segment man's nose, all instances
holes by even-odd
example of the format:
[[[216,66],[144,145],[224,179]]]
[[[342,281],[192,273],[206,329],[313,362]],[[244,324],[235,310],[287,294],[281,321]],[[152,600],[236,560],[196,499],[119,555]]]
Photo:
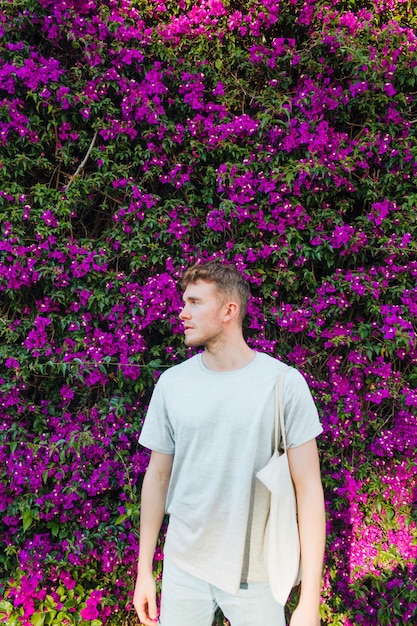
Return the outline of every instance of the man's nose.
[[[185,319],[190,316],[189,315],[187,307],[187,305],[185,304],[180,311],[179,315],[179,319],[181,320]]]

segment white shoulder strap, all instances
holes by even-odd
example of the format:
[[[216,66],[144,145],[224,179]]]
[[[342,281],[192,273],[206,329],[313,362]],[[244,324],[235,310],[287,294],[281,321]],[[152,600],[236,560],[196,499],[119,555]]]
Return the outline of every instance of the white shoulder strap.
[[[283,395],[283,388],[284,380],[288,367],[286,366],[282,373],[278,376],[275,387],[275,451],[278,451],[280,441],[282,437],[284,453],[287,449],[285,427],[284,420]]]

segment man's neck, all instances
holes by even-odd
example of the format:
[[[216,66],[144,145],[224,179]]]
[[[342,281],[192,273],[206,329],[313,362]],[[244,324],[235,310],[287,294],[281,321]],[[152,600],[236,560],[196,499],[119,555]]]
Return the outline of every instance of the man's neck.
[[[214,347],[206,346],[202,358],[204,365],[209,369],[215,371],[230,371],[240,369],[249,364],[253,360],[255,353],[243,340],[238,345],[230,346],[224,345],[221,347]]]

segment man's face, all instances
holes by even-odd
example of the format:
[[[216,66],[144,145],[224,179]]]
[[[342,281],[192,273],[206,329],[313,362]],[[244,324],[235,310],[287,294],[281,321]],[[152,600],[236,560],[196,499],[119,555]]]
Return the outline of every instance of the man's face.
[[[184,306],[180,313],[179,317],[184,326],[185,344],[191,347],[208,345],[221,339],[223,331],[223,322],[225,311],[227,306],[218,291],[215,283],[199,280],[194,283],[189,284],[186,288],[183,295]]]

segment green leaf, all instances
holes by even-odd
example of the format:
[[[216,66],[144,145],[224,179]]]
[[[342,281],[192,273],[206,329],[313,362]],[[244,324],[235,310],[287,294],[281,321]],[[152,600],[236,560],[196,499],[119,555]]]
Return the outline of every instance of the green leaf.
[[[67,600],[64,604],[66,608],[71,609],[77,606],[78,602],[74,599],[69,599],[71,600]]]
[[[2,619],[1,616],[3,615],[7,616],[7,615],[12,613],[14,608],[12,604],[10,602],[6,601],[2,600],[4,601],[0,601],[0,619]]]
[[[41,626],[43,625],[45,621],[46,613],[42,612],[43,613],[36,613],[31,616],[30,620],[32,625],[35,626]]]
[[[389,522],[390,521],[395,517],[395,510],[392,508],[387,508],[386,511],[385,515]]]
[[[30,509],[26,509],[23,513],[22,517],[23,523],[23,530],[25,531],[29,529],[34,519],[32,511]]]

